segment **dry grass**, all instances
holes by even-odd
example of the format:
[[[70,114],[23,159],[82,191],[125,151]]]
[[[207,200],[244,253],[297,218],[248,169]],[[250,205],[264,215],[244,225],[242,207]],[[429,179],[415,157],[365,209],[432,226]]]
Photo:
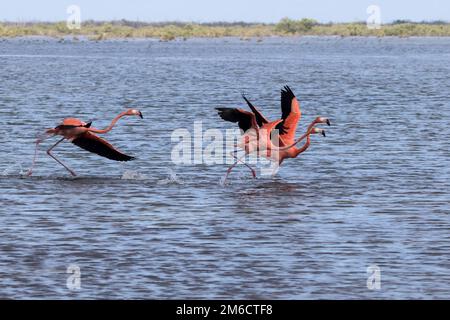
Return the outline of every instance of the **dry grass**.
[[[80,30],[69,30],[64,22],[50,23],[39,22],[33,23],[18,23],[8,22],[0,23],[0,37],[44,36],[57,37],[73,36],[74,37],[85,36],[93,40],[100,40],[116,38],[158,38],[164,41],[168,41],[180,38],[205,37],[209,38],[226,37],[239,37],[244,39],[252,37],[313,35],[322,36],[398,36],[402,37],[415,36],[450,36],[450,24],[445,22],[423,23],[416,23],[405,21],[399,21],[395,23],[384,25],[379,29],[370,29],[363,23],[320,24],[311,19],[291,20],[286,18],[275,24],[221,23],[209,23],[205,24],[191,23],[142,23],[123,20],[119,21],[105,22],[88,21],[83,23]]]

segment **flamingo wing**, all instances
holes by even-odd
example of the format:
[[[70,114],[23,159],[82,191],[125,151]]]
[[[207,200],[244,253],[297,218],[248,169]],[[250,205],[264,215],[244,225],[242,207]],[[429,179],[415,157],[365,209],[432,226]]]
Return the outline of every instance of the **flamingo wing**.
[[[242,95],[243,98],[246,102],[252,111],[255,115],[256,120],[259,127],[261,127],[265,124],[269,123],[269,122],[255,106],[244,96],[246,95]]]
[[[126,155],[118,150],[105,140],[94,134],[90,132],[86,132],[72,141],[72,143],[83,149],[109,159],[117,161],[129,161],[135,159],[134,157]]]
[[[75,125],[70,125],[64,124],[58,125],[55,129],[65,130],[77,128],[81,127],[90,128],[92,124],[92,120],[91,122],[85,124]]]
[[[239,127],[245,132],[251,128],[259,128],[256,119],[255,114],[241,109],[235,108],[216,108],[219,115],[223,120],[236,123],[237,122]]]
[[[280,131],[280,137],[284,142],[289,143],[294,141],[298,122],[301,118],[301,112],[299,103],[296,97],[292,91],[287,85],[281,91],[281,103],[282,117],[283,121],[275,127]]]

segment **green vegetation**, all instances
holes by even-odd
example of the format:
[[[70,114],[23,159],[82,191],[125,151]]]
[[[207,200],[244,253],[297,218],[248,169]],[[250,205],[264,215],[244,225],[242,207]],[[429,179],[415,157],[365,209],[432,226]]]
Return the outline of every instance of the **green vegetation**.
[[[313,27],[319,25],[319,24],[316,20],[310,19],[292,20],[288,18],[283,18],[279,23],[275,25],[275,31],[282,34],[305,34],[311,32]]]
[[[292,20],[284,17],[278,24],[239,23],[182,23],[178,22],[156,23],[150,23],[136,22],[124,20],[107,22],[84,21],[80,30],[72,30],[68,29],[65,22],[50,23],[38,22],[19,23],[9,22],[0,23],[0,37],[43,36],[62,38],[67,36],[77,38],[83,36],[95,41],[118,38],[158,38],[165,42],[179,38],[206,37],[210,38],[225,37],[238,37],[245,39],[252,37],[313,35],[322,36],[398,36],[402,37],[415,36],[450,36],[450,23],[440,21],[419,23],[401,20],[388,24],[382,25],[380,29],[369,29],[364,22],[348,23],[332,23],[324,24],[311,19]]]

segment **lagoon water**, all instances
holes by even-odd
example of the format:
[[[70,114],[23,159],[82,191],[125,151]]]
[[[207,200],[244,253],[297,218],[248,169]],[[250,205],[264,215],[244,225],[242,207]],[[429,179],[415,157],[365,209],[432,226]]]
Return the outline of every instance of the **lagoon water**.
[[[0,41],[0,298],[66,299],[119,298],[161,298],[368,299],[450,298],[450,38],[310,38],[249,40],[219,39],[160,42],[152,40],[86,41],[35,39],[10,39]],[[297,159],[286,160],[276,177],[260,177],[253,181],[244,165],[236,167],[227,186],[221,184],[227,164],[174,165],[170,156],[174,144],[170,139],[173,130],[183,128],[193,131],[194,121],[203,119],[203,130],[235,128],[233,124],[221,121],[213,108],[221,106],[246,108],[240,95],[243,91],[271,120],[280,117],[279,89],[288,83],[301,101],[303,116],[298,134],[318,115],[328,116],[332,122],[325,138],[314,135],[311,148]],[[72,179],[66,171],[44,153],[53,141],[44,142],[33,178],[23,177],[32,160],[35,134],[69,116],[93,120],[96,127],[103,127],[126,106],[142,109],[145,119],[125,118],[105,137],[124,152],[137,156],[135,161],[123,164],[92,155],[68,143],[61,144],[54,152],[79,174]],[[380,290],[369,290],[367,283],[371,268],[380,268]],[[70,265],[80,270],[81,288],[73,290]]]

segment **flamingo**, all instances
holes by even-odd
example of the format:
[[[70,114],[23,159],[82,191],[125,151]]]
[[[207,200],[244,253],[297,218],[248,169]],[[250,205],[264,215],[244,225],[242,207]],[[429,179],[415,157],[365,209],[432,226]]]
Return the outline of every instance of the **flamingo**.
[[[321,133],[325,136],[325,131],[314,127],[315,125],[325,123],[330,125],[330,119],[323,117],[318,117],[309,125],[306,134],[295,140],[295,135],[298,123],[301,118],[301,112],[299,103],[295,95],[289,87],[285,86],[281,91],[281,107],[282,115],[281,119],[271,122],[243,95],[244,100],[246,101],[252,112],[237,108],[217,108],[219,115],[223,120],[238,123],[238,125],[244,132],[242,142],[236,146],[243,148],[245,153],[241,159],[234,155],[238,151],[234,151],[230,154],[237,160],[228,170],[224,181],[239,161],[244,164],[251,170],[253,178],[257,177],[254,169],[241,160],[247,154],[264,149],[268,151],[266,157],[281,164],[286,158],[295,158],[300,154],[308,149],[311,143],[310,134]],[[274,146],[270,141],[271,133],[274,129],[278,129],[279,133],[278,140],[278,146]],[[295,146],[306,137],[308,139],[302,147],[298,148]],[[276,150],[275,156],[271,154],[270,150]],[[261,131],[266,133],[261,135]]]
[[[310,137],[311,134],[321,134],[326,137],[325,129],[313,127],[315,125],[315,121],[313,121],[308,128],[307,132],[296,140],[293,144],[280,148],[273,144],[270,139],[270,131],[265,139],[266,140],[248,140],[243,142],[246,143],[244,147],[246,152],[243,156],[239,158],[233,154],[237,151],[233,151],[231,154],[236,160],[228,169],[226,175],[224,179],[224,183],[225,183],[229,175],[234,167],[240,162],[247,166],[251,170],[253,178],[256,178],[256,173],[254,169],[242,160],[246,154],[250,154],[256,151],[250,149],[255,149],[255,145],[257,146],[261,146],[261,141],[266,141],[262,144],[266,146],[261,148],[256,147],[260,155],[262,150],[267,152],[267,155],[262,155],[272,161],[278,162],[279,166],[283,160],[283,156],[288,152],[294,148],[297,155],[296,156],[305,151],[309,148],[311,142]],[[294,146],[306,137],[307,140],[304,145],[300,148],[296,148]],[[274,127],[278,122],[273,122]],[[242,143],[237,145],[242,147],[243,143]]]
[[[91,122],[87,123],[75,118],[67,118],[63,120],[61,124],[51,129],[47,129],[42,136],[37,139],[33,161],[32,165],[27,174],[29,176],[31,176],[36,162],[38,146],[43,140],[56,136],[61,136],[63,137],[47,150],[47,154],[65,168],[72,176],[76,176],[76,173],[67,166],[60,160],[53,155],[51,151],[58,145],[65,140],[69,141],[83,149],[115,161],[130,161],[136,158],[125,154],[124,154],[113,146],[107,141],[95,134],[105,134],[112,130],[119,119],[125,116],[139,116],[142,120],[143,118],[141,111],[134,109],[129,109],[122,112],[113,119],[109,126],[104,129],[91,128]]]

